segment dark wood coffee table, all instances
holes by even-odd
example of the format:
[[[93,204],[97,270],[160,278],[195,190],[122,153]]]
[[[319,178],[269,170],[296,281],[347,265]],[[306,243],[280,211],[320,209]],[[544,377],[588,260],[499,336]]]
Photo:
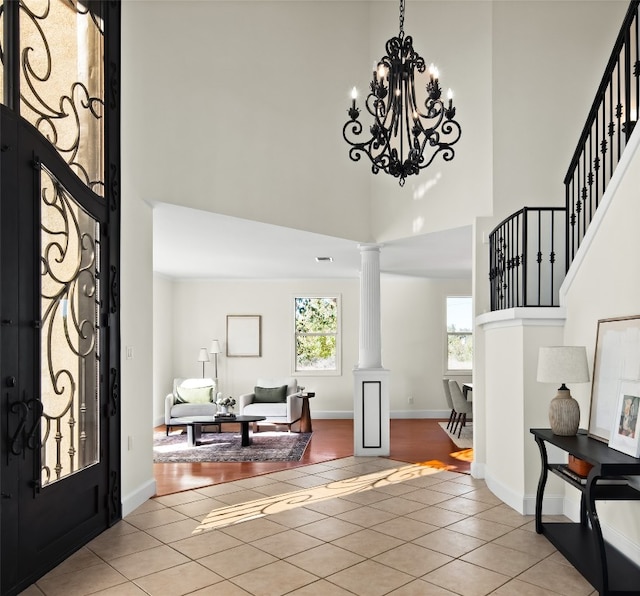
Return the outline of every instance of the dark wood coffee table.
[[[219,431],[223,424],[239,423],[241,427],[241,446],[247,446],[251,444],[251,438],[249,434],[249,423],[262,421],[267,418],[260,416],[243,416],[241,415],[234,418],[216,418],[212,416],[197,416],[180,418],[173,421],[177,425],[185,425],[187,428],[187,439],[189,447],[195,447],[199,445],[203,426],[218,426]]]

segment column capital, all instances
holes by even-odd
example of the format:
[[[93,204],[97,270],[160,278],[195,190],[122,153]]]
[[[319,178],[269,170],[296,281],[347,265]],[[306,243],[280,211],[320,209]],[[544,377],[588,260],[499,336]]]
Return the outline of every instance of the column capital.
[[[361,252],[365,252],[369,251],[370,252],[374,251],[376,252],[380,252],[380,249],[383,248],[384,244],[378,243],[361,243],[357,245],[359,246],[358,247]]]

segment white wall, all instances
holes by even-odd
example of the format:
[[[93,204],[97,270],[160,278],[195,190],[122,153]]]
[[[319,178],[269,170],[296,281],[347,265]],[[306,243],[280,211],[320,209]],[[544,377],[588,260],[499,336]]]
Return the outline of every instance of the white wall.
[[[492,165],[491,139],[493,118],[491,102],[492,85],[491,66],[492,3],[487,1],[442,1],[416,2],[408,1],[406,8],[404,32],[413,37],[414,48],[425,60],[426,64],[435,63],[440,71],[440,80],[444,90],[453,88],[456,117],[462,128],[462,137],[455,147],[456,155],[452,162],[444,162],[440,157],[419,175],[407,179],[404,188],[400,188],[396,179],[382,174],[371,176],[372,232],[377,242],[472,224],[474,216],[490,215],[492,211],[492,197],[491,193]],[[398,2],[374,2],[371,14],[369,56],[380,59],[384,53],[386,39],[398,34]],[[360,74],[359,87],[364,89],[371,66]],[[370,170],[359,163],[351,167]]]
[[[491,79],[492,128],[487,147],[492,153],[492,216],[476,218],[474,225],[474,307],[477,317],[490,310],[490,290],[488,278],[488,236],[498,223],[524,206],[562,206],[564,202],[564,177],[627,7],[627,1],[578,2],[577,1],[501,1],[492,3],[491,36],[491,64],[484,74]],[[504,374],[499,359],[493,359],[499,366],[494,370],[487,362],[484,329],[478,326],[475,330],[474,415],[477,421],[487,420],[496,414],[489,410],[487,388],[492,376]],[[474,473],[481,475],[488,460],[486,445],[488,434],[481,423],[474,433]],[[514,390],[518,394],[522,391],[522,385],[519,379]],[[515,477],[507,484],[516,485],[523,481]]]
[[[173,336],[173,280],[154,273],[153,280],[153,405],[153,420],[157,424],[159,420],[164,420],[164,398],[172,389],[174,345]]]
[[[136,116],[124,137],[141,159],[135,162],[136,175],[144,184],[145,198],[361,241],[370,241],[369,202],[369,171],[350,162],[341,134],[350,102],[349,94],[358,73],[370,71],[368,2],[280,1],[169,1],[123,2],[123,18],[136,34],[124,37],[123,55],[135,81],[135,93],[130,99]]]
[[[442,167],[442,176],[429,191],[407,195],[379,176],[374,178],[364,163],[350,163],[340,132],[346,117],[349,90],[354,83],[363,88],[384,41],[396,32],[396,2],[180,1],[123,2],[123,119],[122,123],[123,173],[122,345],[134,347],[134,360],[123,360],[122,392],[123,430],[123,497],[133,503],[152,483],[150,426],[158,410],[159,380],[152,370],[154,305],[151,253],[151,213],[144,201],[156,200],[363,241],[401,237],[447,225],[453,216],[458,226],[492,212],[495,222],[525,205],[562,203],[562,179],[627,2],[408,2],[406,27],[424,56],[433,56],[442,68],[442,82],[455,88],[463,135],[456,160]],[[198,317],[187,321],[181,308],[192,308],[184,290],[175,287],[174,374],[199,374],[196,351],[216,336],[224,337],[224,315],[240,308],[257,308],[250,295],[234,288],[235,302],[197,290]],[[391,389],[395,400],[405,400],[409,391],[415,395],[415,410],[436,408],[437,381],[402,367],[410,360],[428,365],[443,358],[440,346],[425,347],[424,358],[401,350],[413,324],[390,328],[383,316],[385,365],[402,373]],[[343,354],[343,378],[319,384],[328,402],[311,407],[344,410],[352,392],[339,386],[356,359],[357,339]],[[418,307],[434,300],[426,286],[410,297],[384,285],[383,308],[394,312],[412,301],[427,331],[428,315]],[[246,365],[245,379],[222,357],[224,380],[234,392],[261,373],[257,364]],[[281,335],[272,335],[271,319],[285,322],[275,305],[268,320],[270,365],[289,365],[289,356],[275,355]],[[479,292],[484,283],[482,234],[477,233],[474,284]],[[348,286],[342,296],[357,305],[356,290]],[[484,310],[486,296],[476,295],[476,313]],[[485,393],[482,385],[474,388],[474,401]],[[486,217],[476,231],[491,227]],[[399,402],[394,407],[407,413],[407,404]],[[128,436],[133,436],[133,450],[128,451]]]
[[[353,84],[361,90],[360,108],[370,81],[373,61],[382,57],[387,39],[398,34],[398,3],[389,1],[181,1],[177,3],[151,0],[123,3],[123,16],[136,29],[135,39],[125,39],[125,55],[137,83],[132,101],[137,114],[127,140],[142,159],[135,163],[137,177],[144,182],[145,198],[361,241],[382,241],[471,224],[474,215],[491,213],[491,2],[408,1],[405,28],[425,60],[439,64],[443,86],[455,89],[458,115],[464,132],[455,161],[444,164],[441,160],[419,178],[400,189],[396,181],[384,175],[372,176],[370,164],[351,161],[342,134]]]
[[[626,1],[577,2],[573,1],[534,1],[502,1],[493,3],[492,57],[493,156],[494,212],[496,223],[523,206],[564,206],[564,178],[628,5]]]
[[[358,360],[359,280],[218,281],[176,281],[173,285],[173,313],[167,318],[156,318],[156,336],[163,334],[167,339],[167,328],[171,328],[173,336],[173,376],[202,376],[202,365],[196,361],[199,347],[208,347],[212,339],[219,339],[226,353],[226,314],[258,314],[262,316],[262,358],[228,358],[223,352],[218,359],[218,376],[222,392],[234,396],[252,390],[258,377],[292,375],[293,299],[294,295],[340,295],[342,303],[342,375],[326,377],[298,375],[300,383],[317,393],[311,403],[312,415],[327,417],[351,417],[353,410],[353,368]],[[446,295],[470,294],[470,280],[428,280],[385,276],[381,281],[381,311],[383,366],[391,370],[391,415],[399,417],[448,415],[441,382],[445,366],[446,315]],[[161,400],[171,385],[167,378],[167,387],[156,392],[156,400]],[[213,377],[213,363],[205,364],[205,374]],[[408,404],[410,395],[414,401]]]
[[[640,235],[637,231],[637,223],[640,217],[640,203],[637,198],[640,185],[640,129],[636,129],[628,149],[633,152],[624,176],[604,215],[590,246],[584,253],[582,261],[573,273],[570,284],[566,284],[564,301],[567,311],[564,340],[566,345],[586,345],[590,360],[590,369],[592,373],[598,319],[640,315],[640,270],[637,265],[637,256],[640,252]],[[597,503],[601,522],[610,539],[640,564],[640,502]],[[587,385],[571,389],[581,407],[581,427],[588,427],[590,395]]]
[[[121,275],[118,289],[121,301],[121,379],[120,402],[122,466],[121,489],[124,516],[155,494],[152,447],[153,441],[152,409],[153,331],[152,300],[153,285],[152,264],[152,211],[149,205],[139,199],[130,183],[130,177],[126,174],[123,178],[123,195],[128,197],[122,206],[122,242]],[[127,348],[131,351],[132,358],[127,358]]]

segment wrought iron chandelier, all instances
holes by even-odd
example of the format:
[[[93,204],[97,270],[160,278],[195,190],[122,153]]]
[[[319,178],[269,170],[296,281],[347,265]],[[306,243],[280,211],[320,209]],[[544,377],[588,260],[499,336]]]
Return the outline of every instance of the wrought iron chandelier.
[[[349,155],[353,161],[359,161],[364,153],[372,162],[372,171],[375,175],[381,170],[399,179],[400,186],[404,186],[406,177],[417,173],[431,164],[440,152],[444,161],[451,161],[455,154],[453,147],[461,137],[461,126],[454,119],[456,111],[453,105],[453,94],[449,88],[446,107],[441,97],[442,93],[438,72],[434,65],[430,65],[423,108],[418,105],[415,84],[415,72],[426,73],[425,60],[414,50],[412,37],[404,34],[405,0],[400,0],[399,35],[386,41],[386,53],[374,68],[369,94],[365,103],[367,111],[374,118],[370,130],[371,138],[360,142],[359,137],[363,131],[363,125],[358,119],[360,111],[356,106],[357,92],[355,86],[352,91],[352,104],[348,111],[350,118],[343,127],[343,137],[350,146]]]

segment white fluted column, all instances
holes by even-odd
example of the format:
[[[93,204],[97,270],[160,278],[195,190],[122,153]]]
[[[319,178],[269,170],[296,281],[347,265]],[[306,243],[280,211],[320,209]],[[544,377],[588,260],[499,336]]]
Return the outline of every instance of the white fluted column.
[[[374,455],[379,456],[390,455],[389,371],[382,368],[380,300],[380,244],[363,244],[359,246],[361,254],[360,294],[359,362],[354,371],[354,455],[359,456]]]
[[[374,244],[359,244],[361,255],[360,296],[359,357],[358,368],[382,368],[381,358],[380,283],[380,245]]]

